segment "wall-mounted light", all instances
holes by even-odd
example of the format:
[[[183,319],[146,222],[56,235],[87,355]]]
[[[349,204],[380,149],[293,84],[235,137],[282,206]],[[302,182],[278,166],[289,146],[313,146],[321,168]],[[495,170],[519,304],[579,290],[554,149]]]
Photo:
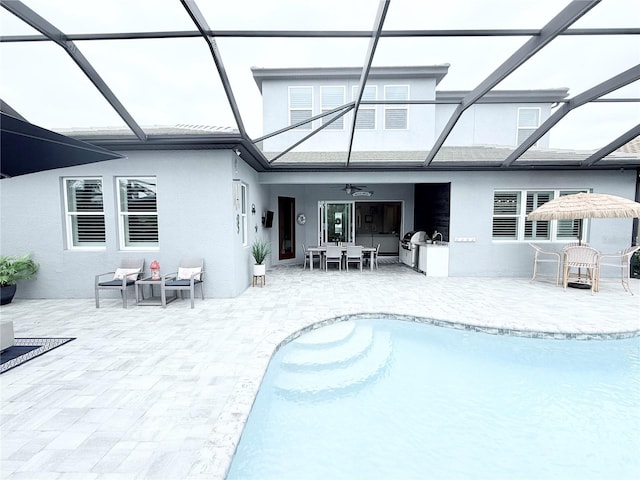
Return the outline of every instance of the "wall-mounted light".
[[[252,204],[251,207],[251,212],[254,216],[256,212],[256,209],[255,204]]]
[[[236,146],[235,148],[234,146],[233,151],[237,156],[241,156],[241,152]]]

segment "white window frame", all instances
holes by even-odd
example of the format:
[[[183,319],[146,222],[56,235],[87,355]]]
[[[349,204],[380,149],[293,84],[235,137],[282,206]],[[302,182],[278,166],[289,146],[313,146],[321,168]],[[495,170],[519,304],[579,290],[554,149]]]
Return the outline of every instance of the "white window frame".
[[[409,104],[396,104],[390,105],[384,104],[384,116],[383,120],[384,124],[384,130],[395,131],[404,131],[409,130]],[[387,124],[387,120],[386,116],[387,110],[406,110],[406,124],[405,128],[388,128]],[[387,89],[389,88],[406,87],[407,93],[407,100],[411,99],[410,94],[410,86],[407,84],[397,84],[392,85],[384,85],[384,99],[388,101],[387,94]]]
[[[360,111],[367,110],[373,111],[373,128],[368,128],[358,127],[357,122],[355,126],[356,130],[369,131],[377,129],[377,105],[361,104],[360,105],[357,113],[360,113]],[[362,98],[364,101],[367,89],[373,89],[373,99],[365,99],[368,100],[377,100],[377,85],[365,85],[365,93]],[[358,94],[358,86],[353,85],[352,90],[352,98],[355,102]]]
[[[314,91],[312,86],[288,86],[288,124],[291,125],[298,122],[292,122],[292,111],[309,111],[310,113],[309,117],[313,117],[314,105]],[[310,97],[311,103],[310,107],[291,107],[291,92],[295,89],[308,89],[310,92]],[[307,123],[296,128],[300,130],[311,130],[313,127],[313,121]]]
[[[104,250],[106,247],[106,220],[104,208],[104,182],[102,177],[63,177],[63,192],[65,217],[66,235],[67,249],[72,250]],[[102,192],[102,210],[98,211],[89,211],[85,212],[79,211],[69,211],[69,197],[68,182],[98,181]],[[103,219],[105,241],[89,245],[78,245],[74,237],[74,223],[77,218],[83,216],[101,216]]]
[[[325,113],[338,107],[345,104],[345,97],[346,93],[345,86],[335,85],[324,85],[320,87],[320,103],[321,113]],[[328,89],[342,89],[342,99],[341,103],[337,105],[329,106],[325,107],[324,102],[324,96],[323,91]],[[329,125],[324,128],[324,130],[334,130],[343,131],[345,127],[344,126],[344,120],[345,116],[343,116]],[[337,112],[333,115],[327,115],[326,117],[322,117],[322,124],[331,119],[341,112]]]
[[[243,246],[248,246],[248,205],[247,184],[240,182],[240,211],[241,237]]]
[[[506,189],[494,189],[492,203],[494,209],[495,205],[496,194],[503,193],[511,193],[518,194],[518,201],[515,213],[511,214],[495,215],[492,210],[492,241],[499,243],[521,242],[550,243],[569,243],[577,241],[578,235],[570,237],[561,237],[558,232],[562,229],[562,225],[571,222],[575,220],[555,220],[549,221],[549,238],[545,239],[531,238],[525,237],[526,216],[531,212],[527,212],[527,194],[532,193],[551,193],[550,199],[555,199],[562,195],[572,194],[582,192],[588,192],[588,189],[552,189],[546,188],[524,189]],[[494,218],[516,218],[516,234],[515,238],[502,238],[493,236]],[[588,230],[588,220],[584,219],[582,223],[582,229],[581,236],[584,239]],[[535,222],[533,228],[535,231]]]
[[[517,125],[516,132],[515,145],[518,146],[526,139],[520,140],[520,132],[523,130],[531,130],[530,136],[541,125],[541,107],[517,107]],[[525,126],[521,125],[521,112],[525,110],[537,110],[537,124],[535,127],[531,126]],[[532,148],[538,148],[538,141],[532,145],[531,149]]]
[[[157,177],[153,176],[128,176],[124,177],[115,177],[115,183],[117,202],[119,240],[120,250],[135,251],[150,251],[159,250],[159,224],[158,227],[158,242],[141,245],[127,245],[128,241],[126,237],[127,228],[126,227],[126,220],[129,215],[144,216],[152,216],[156,218],[156,222],[158,225],[157,196],[157,192],[158,186]],[[122,210],[122,197],[121,199],[122,190],[120,187],[122,182],[129,182],[127,181],[153,182],[156,189],[156,210],[152,212],[130,212]]]

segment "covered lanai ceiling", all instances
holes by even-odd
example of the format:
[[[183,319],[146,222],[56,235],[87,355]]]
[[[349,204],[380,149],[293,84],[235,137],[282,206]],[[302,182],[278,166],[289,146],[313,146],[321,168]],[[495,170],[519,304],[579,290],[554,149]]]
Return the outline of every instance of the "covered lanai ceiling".
[[[587,169],[640,168],[640,3],[635,0],[542,0],[537,2],[460,0],[448,2],[417,0],[325,0],[320,2],[237,0],[226,2],[203,0],[110,0],[105,2],[32,0],[2,0],[0,97],[3,112],[44,128],[111,150],[182,148],[233,148],[258,171],[352,170],[507,169],[564,168]],[[358,97],[335,110],[345,115],[349,139],[342,150],[323,154],[305,151],[303,140],[280,152],[262,152],[263,140],[296,127],[284,125],[272,132],[263,131],[262,99],[251,68],[356,68],[361,88],[375,69],[397,66],[446,66],[446,72],[438,83],[436,98],[410,98],[415,111],[440,103],[454,106],[448,122],[436,127],[435,138],[418,151],[359,152],[353,112],[368,103]],[[465,148],[455,144],[456,132],[475,103],[531,102],[531,90],[565,91],[554,104],[551,116],[516,149],[484,144]],[[535,145],[543,134],[550,137],[548,150]],[[320,131],[322,127],[304,133],[301,140]],[[388,104],[392,101],[376,100],[376,104]]]

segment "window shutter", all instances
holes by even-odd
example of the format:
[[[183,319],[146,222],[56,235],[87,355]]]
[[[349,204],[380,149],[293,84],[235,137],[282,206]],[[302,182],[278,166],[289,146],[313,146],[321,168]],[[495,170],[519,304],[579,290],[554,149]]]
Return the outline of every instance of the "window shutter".
[[[385,129],[407,129],[407,109],[386,108],[385,111]]]
[[[312,87],[289,87],[289,114],[290,126],[301,121],[307,120],[312,117],[313,105],[313,100]],[[312,129],[312,122],[310,122],[295,128],[308,130]]]
[[[159,242],[156,184],[155,178],[130,178],[126,179],[120,178],[119,186],[120,225],[125,248],[133,248],[154,247],[158,246]]]
[[[326,86],[321,88],[321,102],[322,114],[344,104],[344,87],[340,86]],[[342,130],[344,126],[344,115],[326,127],[326,129],[335,129]],[[337,116],[339,112],[322,118],[322,123],[325,124]]]
[[[102,185],[101,179],[66,179],[66,210],[69,247],[89,247],[104,246],[106,240]]]
[[[355,129],[371,130],[376,128],[376,105],[366,105],[360,104],[356,117]],[[377,87],[371,85],[365,86],[361,101],[371,101],[376,100]],[[353,99],[357,99],[358,89],[355,85],[353,88]]]
[[[517,239],[518,227],[518,214],[519,208],[520,192],[494,192],[494,215],[492,229],[492,234],[493,238],[504,240]]]

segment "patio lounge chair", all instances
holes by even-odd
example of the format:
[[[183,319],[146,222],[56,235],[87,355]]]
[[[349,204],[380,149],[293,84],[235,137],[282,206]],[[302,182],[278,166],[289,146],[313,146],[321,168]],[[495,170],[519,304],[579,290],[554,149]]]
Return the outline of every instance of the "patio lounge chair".
[[[127,308],[127,288],[135,285],[135,281],[141,278],[144,267],[145,259],[123,259],[119,267],[114,271],[102,273],[95,276],[95,284],[94,282],[96,308],[100,308],[99,299],[99,290],[118,290],[121,294],[123,302],[123,308]],[[101,279],[101,277],[106,277],[111,276],[110,280]]]

